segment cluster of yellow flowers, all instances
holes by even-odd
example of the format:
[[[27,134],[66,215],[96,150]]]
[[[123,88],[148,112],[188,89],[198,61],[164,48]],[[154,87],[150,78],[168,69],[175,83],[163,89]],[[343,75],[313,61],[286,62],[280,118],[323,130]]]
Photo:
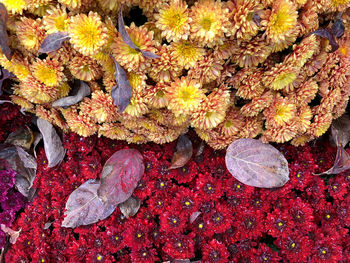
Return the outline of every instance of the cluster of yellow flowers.
[[[72,131],[84,136],[96,134],[135,143],[151,142],[162,143],[173,141],[190,127],[194,128],[198,135],[215,149],[222,149],[238,138],[253,138],[259,136],[265,142],[290,142],[295,145],[301,145],[325,133],[333,120],[344,113],[350,94],[350,34],[346,31],[350,24],[350,0],[232,0],[225,2],[218,0],[57,0],[0,0],[5,6],[9,14],[7,25],[13,57],[9,61],[0,51],[0,65],[17,76],[12,102],[67,131]],[[111,96],[111,90],[116,84],[113,57],[125,70],[132,89],[130,104],[120,113]],[[126,30],[133,42],[140,50],[156,53],[160,58],[147,58],[140,51],[129,46],[117,30],[118,12],[123,7],[126,18],[130,10],[140,8],[147,19],[146,23],[139,25],[137,16]],[[92,91],[91,96],[86,97],[80,102],[66,108],[52,106],[53,101],[69,95],[74,79],[85,81]],[[322,27],[330,27],[339,16],[345,24],[345,34],[337,40],[339,48],[333,53],[328,40],[310,33]],[[67,32],[69,37],[57,51],[44,54],[38,52],[45,38],[55,32]]]

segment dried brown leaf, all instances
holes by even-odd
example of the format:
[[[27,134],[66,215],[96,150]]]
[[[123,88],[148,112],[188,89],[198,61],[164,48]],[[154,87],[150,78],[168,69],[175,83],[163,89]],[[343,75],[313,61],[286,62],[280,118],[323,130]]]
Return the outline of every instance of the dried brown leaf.
[[[0,3],[0,45],[2,52],[6,57],[9,60],[11,60],[12,56],[12,54],[11,50],[9,46],[9,39],[6,28],[7,20],[8,16],[6,8],[3,3]],[[1,89],[1,85],[0,87]]]
[[[174,169],[182,167],[191,159],[193,152],[193,148],[192,143],[189,138],[185,135],[181,135],[178,139],[176,150],[172,158],[170,167],[167,169]]]
[[[140,207],[141,203],[140,199],[139,199],[136,197],[131,197],[119,205],[121,211],[124,216],[128,218],[134,216],[138,211]]]
[[[17,152],[19,157],[23,163],[24,165],[24,167],[34,169],[36,170],[37,168],[37,164],[36,159],[22,148],[18,146],[16,146]]]
[[[334,164],[330,169],[317,175],[326,174],[338,174],[350,169],[350,156],[347,152],[343,147],[338,146],[337,148],[337,152]]]
[[[239,181],[247,185],[264,188],[274,188],[283,186],[289,179],[289,174],[288,163],[284,156],[275,148],[271,145],[262,143],[260,140],[250,139],[239,139],[230,144],[227,150],[225,158],[226,166],[231,174]]]
[[[35,158],[37,158],[36,149],[36,148],[39,143],[43,138],[42,134],[38,132],[34,132],[34,136],[33,149],[33,153]]]
[[[104,202],[117,205],[127,200],[132,194],[143,174],[145,168],[143,162],[143,157],[139,151],[135,149],[123,149],[115,153],[109,158],[105,164],[101,173],[101,185],[98,191],[98,195],[101,199]]]
[[[350,116],[345,114],[344,115],[337,119],[333,121],[331,128],[332,139],[333,139],[336,145],[336,146],[345,147],[348,143],[350,140]]]
[[[89,180],[81,185],[71,193],[68,199],[65,208],[66,210],[65,214],[66,216],[63,221],[61,226],[68,228],[74,228],[78,226],[84,225],[88,225],[99,221],[104,219],[111,215],[115,209],[117,205],[113,205],[102,202],[97,195],[97,191],[100,186],[100,182],[97,180]]]
[[[11,144],[13,145],[22,147],[28,150],[30,149],[32,144],[34,140],[34,135],[30,128],[28,127],[22,129],[18,129],[14,132],[10,133],[6,140],[5,139],[5,143]]]
[[[40,131],[43,136],[45,153],[48,160],[48,167],[53,167],[60,163],[63,159],[65,155],[65,151],[61,140],[55,130],[52,124],[45,120],[40,118],[38,118],[37,123],[37,125]]]

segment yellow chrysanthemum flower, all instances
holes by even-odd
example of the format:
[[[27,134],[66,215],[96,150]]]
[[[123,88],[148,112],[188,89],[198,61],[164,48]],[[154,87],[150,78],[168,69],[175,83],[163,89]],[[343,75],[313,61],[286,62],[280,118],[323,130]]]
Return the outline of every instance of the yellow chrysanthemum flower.
[[[55,33],[60,31],[63,32],[67,31],[68,20],[68,16],[66,12],[65,8],[61,8],[58,6],[50,9],[46,11],[46,13],[43,18],[43,24],[47,34],[50,34]]]
[[[212,47],[219,44],[223,44],[223,41],[225,37],[225,33],[228,32],[229,28],[232,25],[229,21],[229,10],[224,7],[223,3],[219,1],[209,0],[201,0],[197,2],[192,7],[190,13],[190,18],[192,19],[190,22],[191,31],[190,38],[197,42],[201,45],[204,46]]]
[[[107,29],[102,22],[100,17],[97,13],[93,12],[89,12],[88,16],[84,14],[80,14],[70,18],[68,29],[69,36],[71,37],[70,42],[72,43],[73,47],[86,56],[93,55],[99,52],[104,45],[106,44],[108,35],[107,34]]]
[[[344,10],[350,6],[350,0],[331,0],[331,5],[332,9],[339,11],[343,11]]]
[[[43,27],[42,22],[40,19],[35,20],[30,18],[24,17],[22,17],[21,20],[16,23],[16,32],[18,39],[23,46],[29,51],[34,53],[38,51],[41,44],[45,36],[45,31]]]
[[[73,57],[72,57],[68,66],[69,69],[72,75],[76,78],[85,81],[89,81],[97,79],[101,77],[102,76],[102,72],[101,67],[95,60],[87,56],[84,56],[80,54],[77,54]]]
[[[275,43],[281,41],[285,40],[286,37],[291,34],[297,23],[298,15],[297,11],[294,6],[290,1],[286,0],[282,0],[278,1],[274,1],[271,13],[267,23],[267,27],[265,33],[268,40]]]
[[[181,79],[177,79],[176,81],[171,83],[171,85],[166,88],[166,95],[169,102],[168,107],[176,115],[185,114],[189,114],[198,108],[201,102],[205,99],[205,95],[203,91],[200,86],[199,82],[186,77],[182,77]]]
[[[206,51],[202,48],[197,46],[193,43],[189,41],[181,41],[177,42],[172,42],[170,48],[172,57],[177,60],[179,66],[183,67],[186,69],[188,69],[195,66],[197,61],[204,56],[205,52]]]
[[[82,1],[80,0],[58,0],[58,2],[65,6],[66,6],[70,9],[75,9],[80,7],[82,3]]]
[[[30,68],[32,73],[35,78],[44,84],[48,86],[57,86],[62,82],[66,80],[66,78],[63,72],[63,67],[58,61],[49,59],[49,58],[44,59],[46,60],[41,60],[39,59],[35,62],[32,64]]]
[[[287,98],[283,98],[279,96],[277,96],[272,103],[271,106],[264,110],[264,115],[266,119],[268,126],[276,127],[281,126],[283,126],[292,120],[296,115],[296,105],[290,102]]]
[[[172,0],[169,4],[165,3],[161,8],[158,14],[155,14],[156,23],[156,27],[162,31],[161,35],[166,38],[169,42],[172,41],[177,41],[181,39],[187,40],[190,32],[189,30],[190,28],[189,21],[190,21],[186,2],[182,0]]]
[[[283,89],[288,90],[292,90],[293,88],[293,81],[295,81],[297,77],[299,72],[299,68],[297,68],[291,64],[287,64],[281,63],[276,65],[272,68],[264,73],[263,79],[263,83],[268,87],[274,90],[279,90]]]
[[[4,4],[8,12],[14,14],[22,14],[23,10],[25,10],[28,6],[27,2],[24,0],[1,0],[0,2]]]

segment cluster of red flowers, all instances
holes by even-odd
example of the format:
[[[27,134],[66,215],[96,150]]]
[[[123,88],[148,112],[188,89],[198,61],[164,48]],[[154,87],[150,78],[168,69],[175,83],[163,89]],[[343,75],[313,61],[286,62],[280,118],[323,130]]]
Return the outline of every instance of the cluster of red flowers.
[[[224,152],[214,151],[207,146],[199,156],[194,156],[184,167],[168,171],[175,144],[158,145],[152,144],[135,146],[103,138],[98,139],[94,137],[85,138],[72,134],[67,134],[63,143],[68,152],[65,160],[58,166],[49,170],[47,162],[43,149],[38,154],[38,171],[35,186],[38,190],[36,199],[27,207],[14,224],[14,230],[22,228],[22,232],[17,241],[6,254],[7,262],[149,262],[170,261],[174,259],[190,259],[205,262],[349,262],[350,258],[349,228],[350,224],[350,173],[345,173],[334,176],[319,176],[313,174],[331,168],[336,150],[325,143],[318,142],[314,145],[297,148],[287,145],[277,146],[286,157],[290,166],[290,180],[283,188],[273,189],[258,189],[241,184],[230,175],[225,167]],[[143,202],[136,216],[129,218],[124,217],[118,207],[109,218],[92,225],[74,228],[61,228],[66,200],[72,191],[87,180],[98,178],[106,160],[116,151],[127,147],[135,147],[144,155],[146,171],[133,194]],[[199,141],[193,136],[194,150],[198,147]]]

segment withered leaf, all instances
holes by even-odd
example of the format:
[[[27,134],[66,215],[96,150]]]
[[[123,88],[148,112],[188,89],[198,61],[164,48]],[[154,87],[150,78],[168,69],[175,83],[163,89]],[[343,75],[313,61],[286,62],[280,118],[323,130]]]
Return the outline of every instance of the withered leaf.
[[[38,132],[34,132],[34,136],[33,149],[33,153],[35,158],[37,158],[36,149],[36,148],[39,143],[43,138],[42,134]]]
[[[350,140],[350,116],[346,114],[344,114],[339,118],[333,121],[332,123],[331,130],[332,138],[337,146],[340,146],[345,147]]]
[[[3,224],[0,225],[2,231],[8,235],[10,236],[10,240],[9,240],[11,244],[15,244],[20,234],[21,230],[21,229],[17,231],[14,230],[8,227]]]
[[[344,148],[340,146],[337,147],[337,152],[334,164],[330,169],[320,174],[338,174],[350,169],[350,156]]]
[[[24,167],[34,169],[36,170],[37,168],[37,164],[36,159],[22,148],[18,146],[16,146],[17,152],[19,157],[23,163],[24,165]]]
[[[55,51],[61,48],[64,41],[69,40],[70,38],[68,32],[57,32],[49,35],[44,39],[40,47],[39,52],[42,53],[47,53]]]
[[[2,68],[0,71],[1,75],[0,82],[0,95],[2,95],[2,85],[3,81],[9,78],[15,77],[14,75],[7,70]]]
[[[90,179],[73,191],[70,195],[68,199],[65,207],[66,211],[65,214],[66,216],[63,221],[61,226],[68,228],[74,228],[78,226],[84,225],[88,225],[99,221],[104,219],[111,215],[115,209],[117,205],[110,204],[104,203],[99,199],[97,195],[97,191],[100,186],[100,182],[98,180],[94,180]]]
[[[91,92],[90,88],[88,84],[80,80],[79,79],[78,85],[72,96],[68,96],[63,98],[61,98],[53,102],[52,105],[54,107],[67,107],[77,103],[81,101],[85,97],[91,94]]]
[[[63,159],[65,155],[65,151],[61,140],[56,132],[56,131],[52,124],[45,120],[38,117],[37,121],[37,125],[40,131],[43,136],[45,153],[48,160],[48,167],[53,167],[60,163]]]
[[[127,75],[123,68],[119,65],[119,64],[113,57],[116,72],[115,73],[116,85],[112,88],[111,95],[113,102],[118,108],[118,112],[121,113],[124,111],[129,104],[132,96],[132,88],[127,77]]]
[[[340,18],[338,18],[334,23],[332,26],[331,30],[335,37],[339,38],[342,37],[345,31],[345,27],[342,19]]]
[[[239,139],[230,144],[227,150],[225,158],[226,166],[229,171],[236,179],[245,184],[251,186],[265,188],[274,188],[283,186],[289,179],[289,174],[288,163],[284,156],[275,148],[271,145],[262,143],[260,140],[252,139]]]
[[[262,19],[261,18],[259,14],[258,13],[254,13],[253,16],[253,18],[252,19],[255,24],[260,27],[262,25],[260,24]]]
[[[34,135],[30,128],[28,127],[24,128],[18,129],[14,132],[10,133],[6,140],[5,139],[5,143],[11,144],[13,145],[22,147],[28,150],[30,149],[32,144],[34,140]]]
[[[190,216],[190,223],[192,224],[198,217],[201,213],[202,212],[197,211],[195,212],[193,212]]]
[[[323,38],[325,38],[329,40],[329,44],[330,44],[332,48],[331,51],[332,52],[336,51],[339,47],[338,43],[337,43],[334,35],[330,29],[319,29],[311,33],[317,35]]]
[[[9,38],[6,29],[7,20],[8,16],[6,8],[3,3],[0,3],[0,45],[2,52],[6,57],[9,60],[11,60],[12,56],[12,54],[11,50],[9,46]]]
[[[167,169],[174,169],[182,167],[191,159],[193,152],[193,148],[192,143],[189,138],[185,135],[180,135],[177,142],[176,151],[174,154],[172,158],[170,167]]]
[[[125,201],[120,204],[119,207],[123,215],[128,218],[134,216],[138,211],[140,207],[141,203],[140,199],[139,199],[136,197],[130,197]]]
[[[127,200],[132,194],[143,174],[145,168],[143,162],[143,157],[139,151],[135,149],[124,149],[114,153],[106,162],[101,173],[101,183],[100,187],[97,192],[101,200],[106,203],[116,205],[121,203]]]
[[[147,57],[148,58],[160,58],[160,56],[148,51],[143,51],[134,44],[126,30],[122,12],[123,6],[122,6],[119,11],[118,20],[118,30],[121,35],[123,40],[129,47],[134,49],[143,54],[143,56]]]
[[[12,146],[8,147],[5,145],[0,145],[0,159],[6,160],[7,166],[11,168],[17,172],[16,177],[16,181],[15,185],[18,191],[29,199],[33,197],[35,191],[32,187],[36,176],[36,169],[26,167],[25,165],[19,156],[16,147]]]

